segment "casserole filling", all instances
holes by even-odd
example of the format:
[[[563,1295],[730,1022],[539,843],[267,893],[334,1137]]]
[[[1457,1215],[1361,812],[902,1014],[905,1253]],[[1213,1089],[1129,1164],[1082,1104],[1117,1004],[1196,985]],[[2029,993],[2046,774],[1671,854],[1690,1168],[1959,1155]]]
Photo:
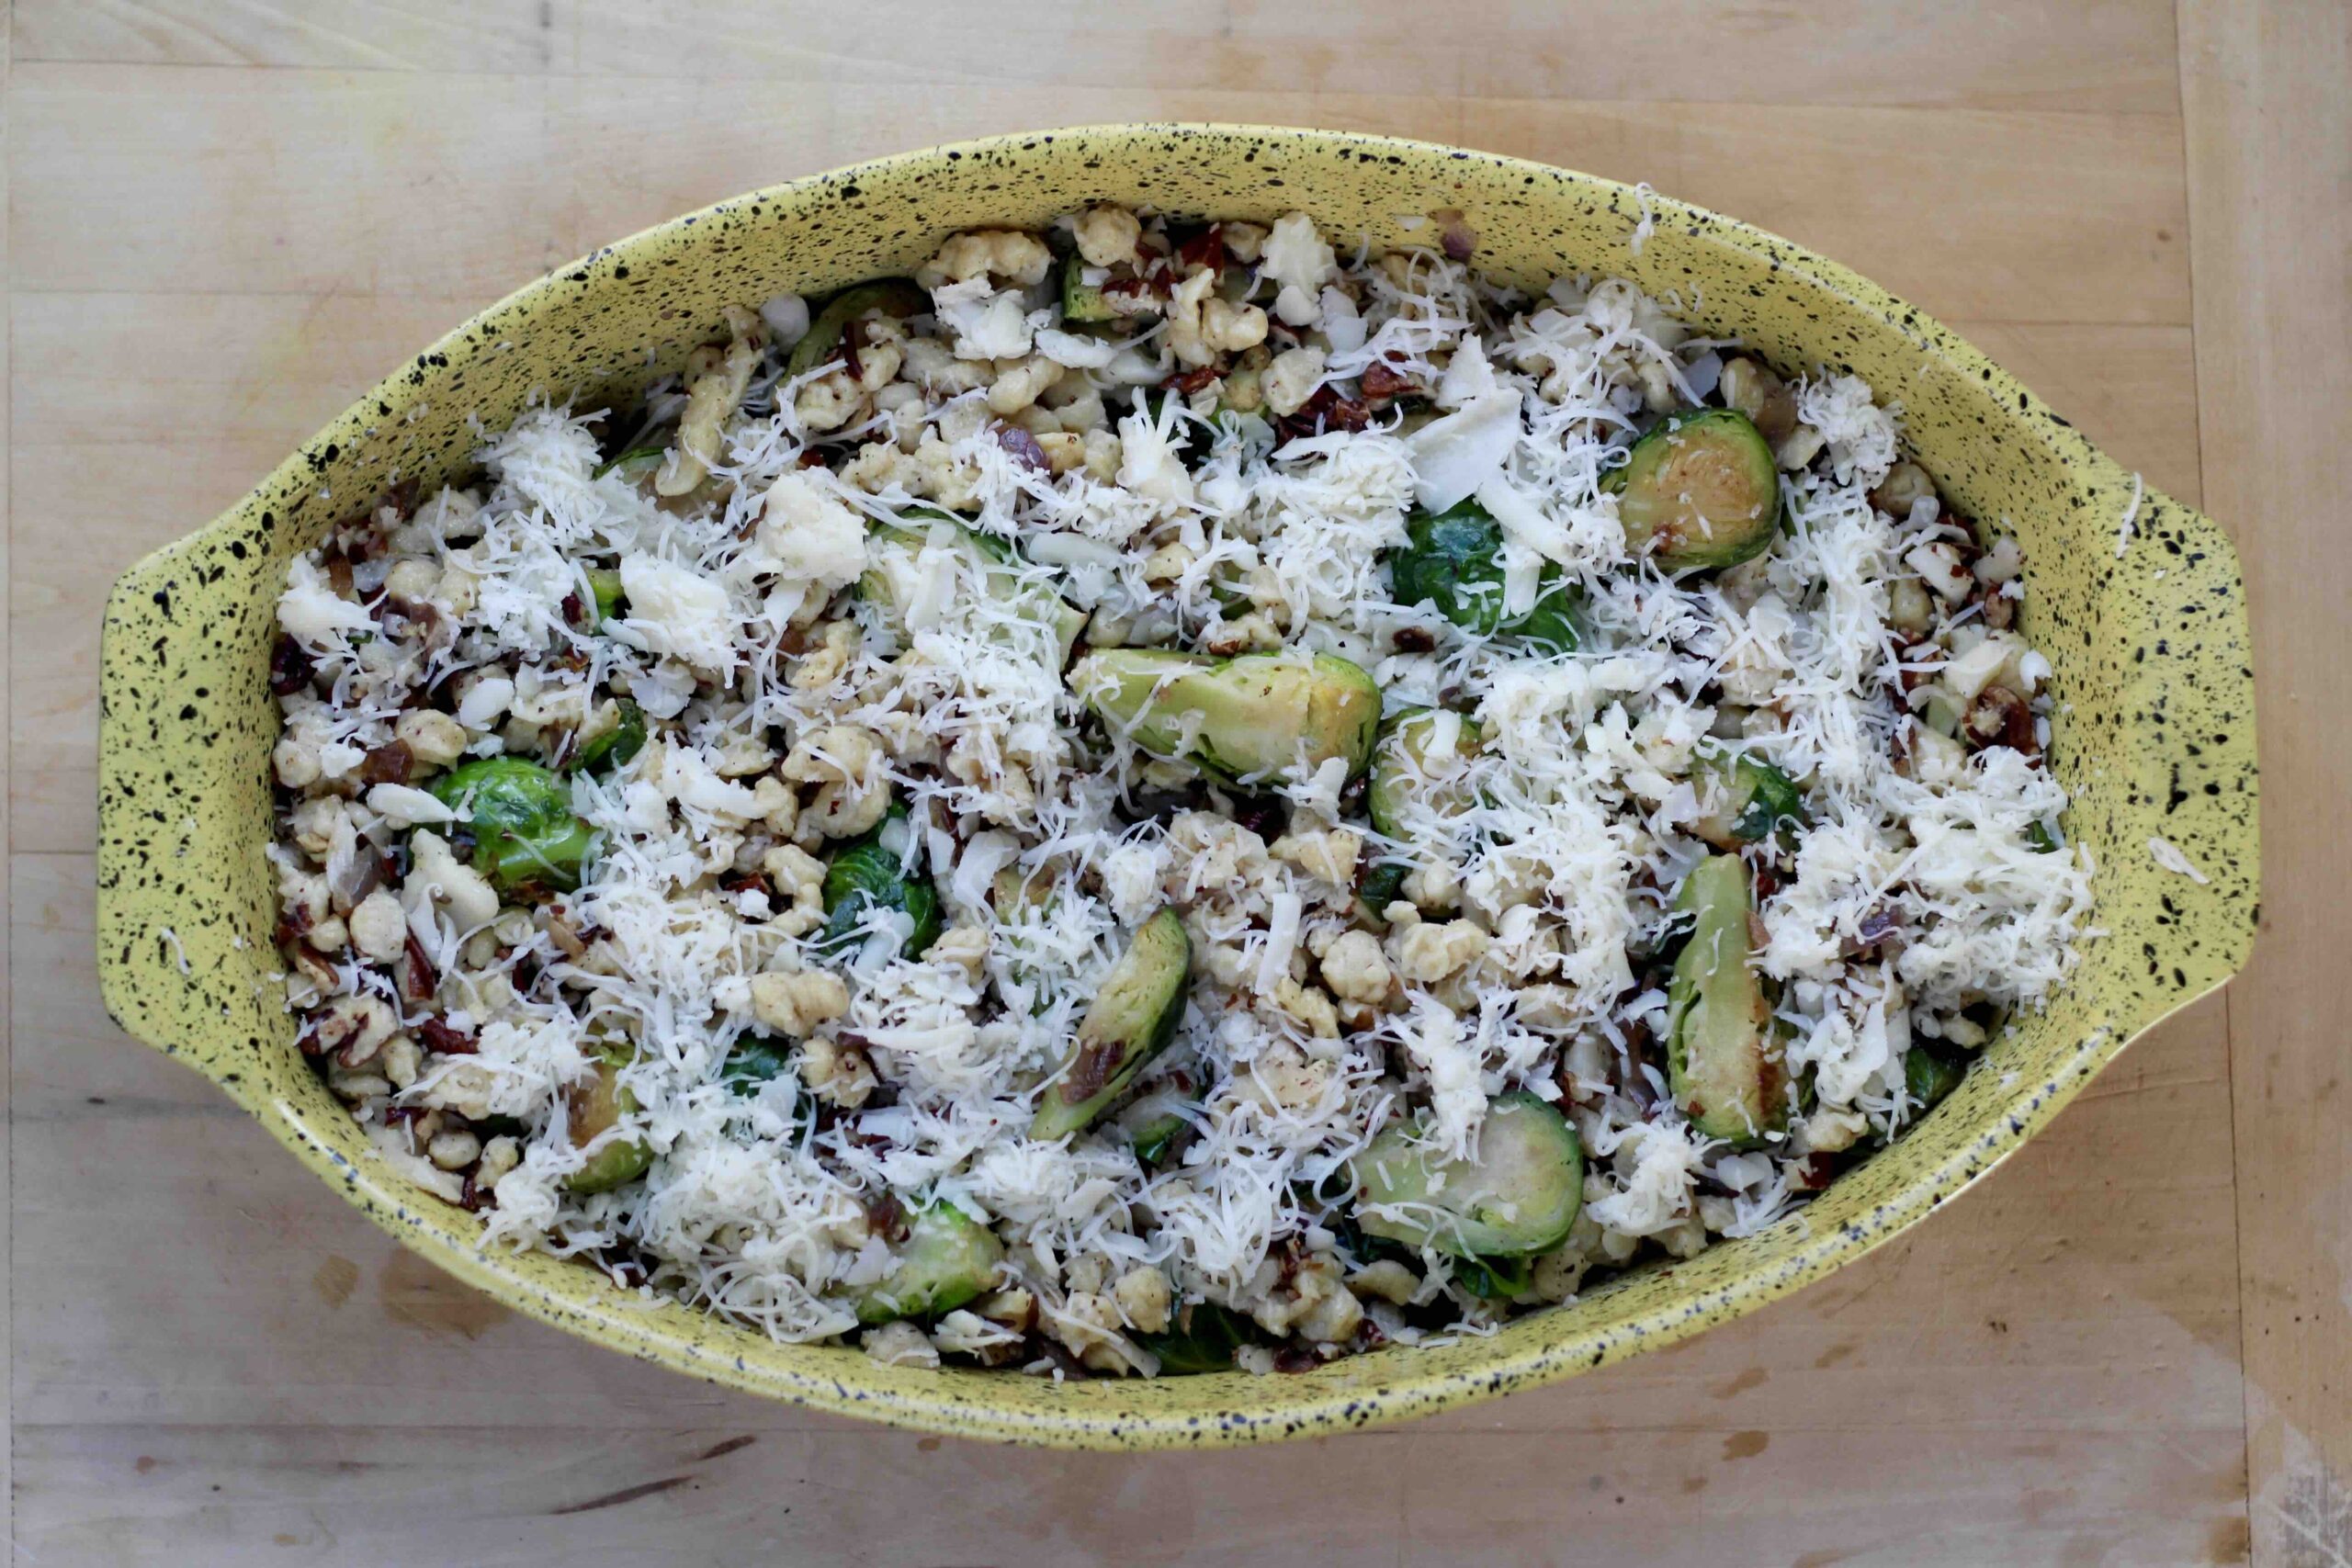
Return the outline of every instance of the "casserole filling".
[[[379,501],[294,563],[277,614],[279,937],[300,1046],[385,1155],[510,1245],[540,1247],[793,1341],[850,1337],[891,1362],[972,1361],[1047,1376],[1294,1369],[1380,1344],[1486,1328],[1622,1268],[1770,1225],[1957,1088],[2009,1012],[2044,1001],[2089,935],[2089,861],[2064,840],[2042,659],[2017,631],[2023,561],[2012,537],[1957,513],[1899,446],[1899,412],[1849,376],[1782,375],[1619,279],[1561,278],[1534,295],[1482,277],[1459,220],[1439,215],[1427,250],[1351,250],[1305,218],[1199,224],[1098,207],[1035,232],[956,234],[912,277],[738,309],[635,409],[538,406],[482,441],[473,483]]]

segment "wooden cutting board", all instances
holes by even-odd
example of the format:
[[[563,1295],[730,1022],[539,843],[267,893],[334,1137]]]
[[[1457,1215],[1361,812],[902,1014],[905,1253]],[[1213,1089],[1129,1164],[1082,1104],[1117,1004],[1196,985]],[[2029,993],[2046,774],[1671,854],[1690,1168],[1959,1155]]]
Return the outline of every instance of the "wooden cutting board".
[[[1980,5],[1594,0],[1571,11],[1499,0],[947,6],[461,0],[17,0],[6,61],[8,923],[9,1534],[28,1563],[1226,1562],[2336,1563],[2352,1559],[2352,1112],[2344,1089],[2352,570],[2344,455],[2352,443],[2352,7],[2201,0]],[[516,1319],[401,1253],[197,1081],[114,1032],[94,996],[91,948],[96,633],[107,580],[138,555],[199,525],[410,349],[529,276],[605,239],[752,186],[942,138],[1143,117],[1310,123],[1449,140],[1634,179],[1757,221],[1845,261],[1957,325],[2152,482],[2220,516],[2247,556],[2263,685],[2270,918],[2249,976],[2144,1040],[2026,1151],[1931,1224],[1803,1295],[1667,1354],[1404,1429],[1262,1451],[1145,1458],[1043,1455],[897,1434],[710,1391]]]

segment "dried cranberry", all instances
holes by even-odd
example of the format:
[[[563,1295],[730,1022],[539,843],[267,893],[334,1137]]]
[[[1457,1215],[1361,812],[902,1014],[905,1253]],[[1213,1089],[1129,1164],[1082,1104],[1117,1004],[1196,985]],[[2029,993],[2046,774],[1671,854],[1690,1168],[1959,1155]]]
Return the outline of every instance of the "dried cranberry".
[[[1434,212],[1430,215],[1442,225],[1441,244],[1444,254],[1451,259],[1458,263],[1469,261],[1476,247],[1476,235],[1467,223],[1462,210],[1447,208]]]
[[[416,1032],[431,1051],[445,1055],[472,1055],[478,1052],[478,1043],[474,1037],[436,1018],[426,1018],[414,1026]]]
[[[1050,472],[1050,462],[1041,445],[1031,432],[1018,426],[1005,425],[998,427],[997,435],[998,442],[1019,463],[1035,472]]]
[[[1399,652],[1422,652],[1433,649],[1436,645],[1435,636],[1429,628],[1419,626],[1404,626],[1392,633],[1393,647]]]
[[[1205,366],[1170,376],[1162,384],[1167,389],[1187,398],[1218,380],[1218,373],[1214,366]]]
[[[404,965],[401,976],[401,995],[412,1002],[431,999],[437,984],[437,971],[413,929],[407,934],[404,949]]]
[[[863,367],[859,352],[865,334],[865,322],[860,319],[850,321],[844,330],[842,341],[842,355],[844,361],[846,373],[852,380],[863,380]]]
[[[1227,253],[1223,243],[1221,224],[1214,224],[1187,239],[1176,248],[1175,254],[1188,271],[1205,267],[1221,277],[1226,264]]]
[[[1287,824],[1287,813],[1284,804],[1279,797],[1265,795],[1237,797],[1232,806],[1232,818],[1237,824],[1270,841],[1282,834]]]
[[[314,666],[308,653],[291,637],[280,636],[274,644],[270,671],[270,689],[275,695],[284,696],[306,689],[312,679]]]

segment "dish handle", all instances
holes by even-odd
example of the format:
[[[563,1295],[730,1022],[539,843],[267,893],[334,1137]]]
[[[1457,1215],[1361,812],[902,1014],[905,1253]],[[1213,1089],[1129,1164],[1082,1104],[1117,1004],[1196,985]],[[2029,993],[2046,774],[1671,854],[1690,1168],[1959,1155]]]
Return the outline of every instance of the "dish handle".
[[[2087,607],[2072,624],[2029,627],[2029,636],[2075,667],[2070,691],[2052,717],[2052,750],[2070,778],[2069,836],[2094,852],[2101,935],[2074,985],[2098,992],[2119,1044],[2223,983],[2244,966],[2260,920],[2260,818],[2251,642],[2241,564],[2226,532],[2212,519],[2146,485],[2141,475],[2088,448],[2077,476],[2092,504],[2068,522],[2075,536],[2049,570],[2075,581],[2046,592],[2030,586],[2028,603],[2058,598]]]
[[[273,933],[275,877],[266,857],[271,809],[268,760],[278,719],[266,682],[278,578],[287,548],[271,525],[249,525],[240,511],[137,563],[116,582],[107,604],[101,641],[96,940],[100,992],[110,1017],[132,1037],[187,1062],[243,1100],[254,1068],[293,1037]]]

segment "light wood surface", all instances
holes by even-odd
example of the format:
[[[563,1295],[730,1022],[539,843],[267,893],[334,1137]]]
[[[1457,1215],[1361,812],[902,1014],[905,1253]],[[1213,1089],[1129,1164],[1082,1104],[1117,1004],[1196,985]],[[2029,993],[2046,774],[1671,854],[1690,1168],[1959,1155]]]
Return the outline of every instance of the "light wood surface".
[[[6,593],[7,1119],[8,1536],[27,1563],[1210,1562],[2346,1563],[2352,1556],[2352,1151],[2343,1066],[2352,973],[2343,953],[2352,561],[2341,474],[2352,421],[2352,7],[2201,0],[1981,5],[1601,0],[1569,10],[1498,0],[1422,0],[812,6],[565,0],[18,0],[5,43]],[[1994,1178],[1900,1243],[1742,1324],[1592,1377],[1393,1431],[1226,1456],[1043,1456],[891,1433],[706,1389],[516,1319],[406,1257],[188,1074],[127,1043],[99,1010],[92,980],[92,758],[98,606],[116,570],[204,521],[407,351],[523,280],[602,240],[754,185],[952,135],[1160,116],[1407,131],[1647,181],[1814,244],[1951,321],[2149,479],[2220,516],[2245,553],[2259,651],[2269,846],[2265,935],[2248,976],[2153,1033]]]

